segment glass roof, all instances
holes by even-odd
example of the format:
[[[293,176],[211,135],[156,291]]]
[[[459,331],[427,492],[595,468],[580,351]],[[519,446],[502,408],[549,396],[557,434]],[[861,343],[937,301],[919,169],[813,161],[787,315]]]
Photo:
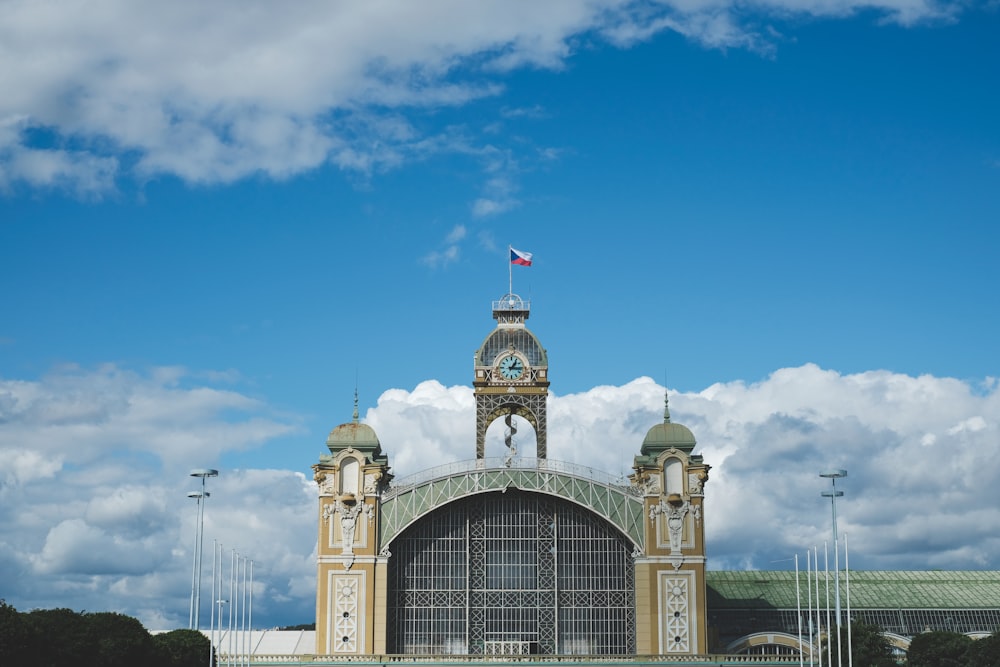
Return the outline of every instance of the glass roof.
[[[936,571],[850,571],[850,606],[854,609],[973,609],[1000,608],[1000,571]],[[719,609],[749,609],[772,608],[794,609],[796,605],[795,571],[707,571],[706,575],[709,607]],[[800,572],[801,599],[805,605],[806,596],[806,573],[803,568]],[[845,574],[841,571],[841,603],[846,608],[846,587]],[[820,571],[820,594],[825,595],[824,573]],[[833,573],[830,572],[831,596],[833,588]]]
[[[512,346],[526,358],[529,365],[533,367],[547,366],[546,352],[532,333],[524,327],[500,327],[493,331],[485,340],[477,354],[476,361],[476,366],[492,366],[498,355],[506,351]]]

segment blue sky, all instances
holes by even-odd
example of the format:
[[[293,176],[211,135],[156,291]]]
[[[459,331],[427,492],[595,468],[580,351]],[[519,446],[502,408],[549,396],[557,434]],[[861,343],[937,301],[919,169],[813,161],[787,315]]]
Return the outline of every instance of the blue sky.
[[[246,511],[249,479],[261,495],[260,522],[296,531],[287,552],[269,551],[270,533],[240,545],[271,569],[269,621],[309,621],[313,516],[308,478],[330,428],[349,418],[354,388],[400,474],[430,458],[471,458],[471,355],[493,327],[489,302],[508,290],[507,244],[535,253],[532,268],[513,268],[514,290],[533,302],[530,326],[549,350],[553,395],[550,455],[625,472],[647,427],[657,422],[665,384],[677,419],[692,426],[715,470],[720,516],[714,539],[717,567],[759,567],[822,538],[823,507],[774,508],[774,525],[798,526],[784,542],[747,552],[736,498],[752,489],[770,462],[802,472],[785,497],[819,496],[814,472],[833,464],[851,468],[854,492],[886,507],[877,471],[923,461],[883,492],[912,500],[893,535],[845,507],[845,524],[871,536],[869,547],[852,537],[860,567],[997,567],[993,538],[942,509],[939,528],[921,528],[914,509],[936,483],[953,496],[953,511],[1000,475],[971,456],[997,448],[997,221],[1000,217],[1000,16],[995,3],[668,3],[610,1],[590,3],[422,3],[420,13],[393,1],[337,8],[309,2],[279,14],[267,2],[211,6],[99,2],[85,15],[39,3],[0,2],[0,87],[11,92],[0,101],[0,279],[5,295],[0,327],[0,521],[5,537],[0,545],[0,595],[15,605],[99,608],[92,596],[117,591],[114,603],[153,626],[171,626],[186,613],[187,467],[219,467],[218,513]],[[121,544],[120,568],[73,562],[82,544]],[[965,462],[948,482],[933,479],[942,456]],[[131,562],[129,552],[155,559],[157,575]],[[560,447],[556,423],[575,434]],[[296,490],[280,503],[271,488]]]

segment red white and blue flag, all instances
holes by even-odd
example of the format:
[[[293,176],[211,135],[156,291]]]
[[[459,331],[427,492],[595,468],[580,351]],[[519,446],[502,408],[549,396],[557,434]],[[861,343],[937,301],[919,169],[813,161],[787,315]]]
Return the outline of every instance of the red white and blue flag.
[[[510,246],[510,260],[512,265],[531,266],[532,262],[532,253],[518,250]]]

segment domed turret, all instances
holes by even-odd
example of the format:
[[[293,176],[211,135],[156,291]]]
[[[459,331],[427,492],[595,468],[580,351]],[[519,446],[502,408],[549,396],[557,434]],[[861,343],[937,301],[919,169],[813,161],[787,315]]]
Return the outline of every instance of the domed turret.
[[[339,425],[332,430],[327,439],[326,443],[331,452],[335,452],[349,448],[367,452],[380,450],[380,443],[374,430],[366,424],[358,423],[356,416],[354,421]]]
[[[655,456],[661,452],[672,448],[689,453],[694,449],[696,442],[694,435],[685,425],[670,422],[670,418],[667,395],[664,399],[664,422],[653,426],[646,434],[640,450],[643,456]]]
[[[348,449],[353,449],[362,453],[371,461],[377,460],[382,454],[379,440],[373,428],[366,424],[359,422],[358,403],[357,393],[355,396],[355,401],[352,421],[335,427],[330,433],[325,443],[333,455]]]
[[[537,338],[524,324],[530,313],[530,303],[512,292],[493,302],[493,317],[497,322],[497,328],[487,336],[474,356],[474,395],[476,403],[476,459],[485,458],[485,441],[487,429],[497,419],[504,418],[508,427],[507,435],[512,437],[517,430],[512,420],[515,415],[525,419],[535,431],[536,457],[542,459],[547,458],[546,403],[549,385],[547,353]],[[512,447],[509,456],[514,456],[517,450]],[[505,439],[509,448],[513,440]]]

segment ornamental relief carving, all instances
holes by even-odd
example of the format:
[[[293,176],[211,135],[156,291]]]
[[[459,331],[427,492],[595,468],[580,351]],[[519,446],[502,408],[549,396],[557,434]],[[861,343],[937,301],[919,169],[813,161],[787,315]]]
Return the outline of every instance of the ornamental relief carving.
[[[319,491],[320,495],[331,495],[335,493],[336,489],[336,475],[332,472],[322,471],[318,471],[315,476],[315,478],[319,486]]]
[[[663,516],[666,524],[671,554],[680,554],[683,542],[685,518],[690,514],[697,524],[701,519],[701,505],[692,505],[690,501],[686,499],[679,502],[675,501],[669,502],[662,498],[658,504],[651,506],[649,513],[649,520],[655,523],[658,517]]]
[[[357,524],[357,519],[362,510],[362,505],[342,502],[338,497],[334,502],[324,505],[323,514],[324,520],[330,520],[331,538],[333,525],[332,520],[339,518],[342,548],[342,554],[353,554],[353,548]]]
[[[656,494],[660,493],[661,489],[660,474],[657,472],[649,475],[644,481],[644,492],[648,495]]]
[[[384,475],[382,470],[377,470],[364,473],[363,492],[366,495],[375,495],[379,493],[384,485]]]
[[[688,483],[689,493],[693,496],[704,496],[704,484],[708,479],[708,472],[705,468],[694,471],[688,473]]]
[[[659,504],[652,506],[649,513],[650,520],[655,521],[659,515],[665,516],[671,553],[679,553],[681,549],[684,520],[691,508],[690,502],[686,500],[678,504],[669,503],[661,500]]]

